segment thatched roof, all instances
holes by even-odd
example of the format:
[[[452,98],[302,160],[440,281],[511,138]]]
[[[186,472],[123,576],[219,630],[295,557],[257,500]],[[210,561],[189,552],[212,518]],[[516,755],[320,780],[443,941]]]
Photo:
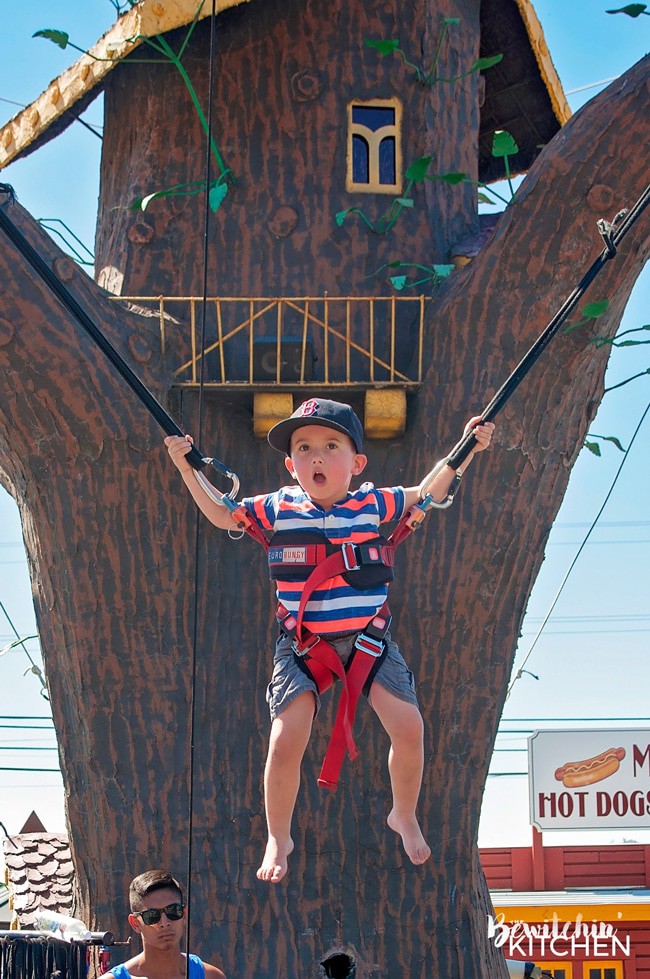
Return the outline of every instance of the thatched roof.
[[[543,145],[550,139],[571,114],[546,45],[541,27],[529,0],[481,0],[481,55],[505,54],[503,61],[485,73],[485,99],[481,112],[479,175],[484,182],[502,176],[501,161],[491,157],[491,140],[494,129],[507,129],[515,138],[521,150],[513,166],[516,172],[526,170]],[[0,129],[0,168],[38,148],[67,128],[101,91],[102,84],[113,67],[138,47],[143,39],[188,25],[196,14],[197,0],[141,0],[138,4],[122,15],[91,49],[53,81],[41,95]],[[249,0],[218,0],[219,13]],[[199,17],[209,17],[213,4],[205,1]]]

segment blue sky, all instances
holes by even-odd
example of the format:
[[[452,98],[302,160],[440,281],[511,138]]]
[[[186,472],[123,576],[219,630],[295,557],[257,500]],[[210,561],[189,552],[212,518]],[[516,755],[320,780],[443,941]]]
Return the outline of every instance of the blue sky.
[[[628,726],[650,726],[647,702],[648,676],[650,529],[647,489],[650,482],[649,419],[638,435],[607,506],[525,668],[540,678],[525,673],[515,685],[507,704],[486,794],[481,832],[482,845],[526,844],[530,841],[526,777],[501,774],[526,771],[526,731],[551,725],[541,718],[577,718],[593,728],[592,718],[634,719]],[[48,707],[24,650],[18,648],[0,657],[0,688],[9,692],[0,716],[0,819],[11,833],[17,831],[35,806],[51,832],[64,827],[62,784],[57,774],[11,772],[1,768],[56,768],[54,730],[34,731],[28,721],[8,720],[11,715],[48,715]],[[574,112],[601,88],[570,92],[617,76],[648,51],[650,19],[607,15],[605,9],[624,4],[595,0],[539,0],[535,5],[555,64]],[[33,100],[76,56],[32,35],[39,28],[65,29],[80,47],[90,46],[116,18],[110,0],[22,0],[4,21],[0,44],[0,124],[10,118],[18,107]],[[31,156],[1,171],[0,180],[12,183],[23,205],[37,218],[60,218],[86,243],[92,247],[98,191],[100,140],[80,125],[76,125]],[[529,604],[516,664],[521,665],[542,619],[612,482],[623,457],[614,447],[606,447],[600,460],[584,450],[573,472],[570,487],[547,548],[546,559]],[[16,506],[0,489],[0,599],[22,637],[35,633],[29,581]],[[650,398],[650,377],[608,394],[592,427],[594,434],[617,435],[626,447]],[[617,350],[610,365],[607,384],[616,384],[648,365],[647,347]],[[634,291],[621,329],[650,323],[650,275],[647,268]],[[99,99],[84,114],[90,124],[102,126],[102,107]],[[0,648],[14,637],[0,609]],[[37,640],[25,644],[36,663],[41,664]],[[477,409],[489,399],[489,392],[477,392]],[[627,838],[650,838],[650,833],[627,833]],[[604,843],[618,835],[589,837]],[[565,842],[561,833],[548,842]]]

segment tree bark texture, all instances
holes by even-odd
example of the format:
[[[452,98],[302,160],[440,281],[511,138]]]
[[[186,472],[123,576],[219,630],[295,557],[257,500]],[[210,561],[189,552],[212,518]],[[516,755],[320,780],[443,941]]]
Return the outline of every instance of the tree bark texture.
[[[457,84],[420,85],[396,55],[383,57],[362,43],[364,39],[399,38],[415,63],[431,66],[442,29],[442,13],[423,0],[409,4],[409,25],[404,24],[403,5],[393,1],[376,4],[291,0],[226,11],[217,20],[213,136],[236,180],[212,227],[207,290],[213,295],[254,296],[345,294],[353,284],[356,296],[391,292],[385,275],[378,279],[373,272],[396,257],[394,239],[368,233],[358,216],[350,216],[339,229],[334,222],[335,213],[359,205],[374,223],[386,212],[395,195],[346,193],[347,107],[349,101],[398,98],[403,108],[403,170],[420,156],[432,155],[432,172],[464,171],[476,179],[479,117],[479,79],[475,73]],[[152,203],[143,215],[128,208],[140,196],[181,183],[206,179],[205,138],[182,81],[169,63],[151,67],[127,61],[112,72],[106,93],[106,118],[96,265],[100,281],[122,294],[202,294],[203,198],[179,197]],[[443,262],[450,247],[476,225],[475,195],[470,185],[461,185],[453,196],[433,183],[426,192],[437,218],[430,222],[421,185],[415,187],[416,206],[403,212],[400,223],[404,243],[417,242],[429,261]],[[477,0],[453,0],[443,16],[460,18],[460,25],[450,28],[442,49],[439,71],[450,78],[471,66],[479,51],[479,14]],[[209,94],[209,24],[202,21],[187,55],[187,69],[204,106]],[[171,42],[178,48],[183,38],[180,32]]]
[[[413,868],[384,822],[390,807],[386,739],[370,709],[360,709],[356,730],[363,757],[345,768],[337,794],[324,794],[315,784],[333,717],[332,697],[317,721],[304,764],[289,876],[274,888],[255,879],[265,840],[262,776],[269,724],[264,696],[274,641],[272,590],[254,544],[234,541],[200,521],[164,451],[156,425],[6,241],[0,239],[0,468],[20,507],[62,766],[81,916],[126,938],[126,892],[131,875],[162,865],[187,878],[192,761],[192,948],[219,961],[229,977],[317,977],[334,953],[354,959],[357,977],[506,977],[503,962],[487,940],[489,900],[476,849],[481,799],[524,610],[573,464],[602,393],[607,354],[587,342],[594,330],[558,337],[500,417],[495,450],[474,464],[454,508],[431,517],[402,551],[391,596],[398,640],[415,674],[427,733],[421,820],[434,854],[424,867]],[[469,415],[488,400],[601,249],[594,222],[634,203],[643,188],[642,169],[627,162],[647,139],[648,59],[585,107],[542,153],[485,249],[438,294],[428,328],[425,382],[409,404],[409,426],[402,441],[370,444],[368,475],[378,485],[415,482],[456,439]],[[415,235],[406,221],[380,246],[357,227],[334,228],[331,188],[314,204],[319,188],[303,172],[287,173],[288,162],[268,136],[265,157],[236,148],[243,166],[271,167],[268,178],[244,179],[211,225],[211,289],[232,294],[375,289],[361,275],[366,267],[418,248],[417,260],[432,260],[455,239],[456,213],[470,227],[465,190],[449,189],[426,198]],[[281,457],[252,439],[251,397],[237,394],[208,401],[199,433],[196,397],[171,393],[172,348],[163,360],[153,321],[115,306],[59,250],[17,205],[12,216],[159,399],[169,400],[182,425],[239,473],[245,494],[274,488],[283,482]],[[134,245],[134,216],[109,208],[137,190],[120,154],[104,161],[98,265],[117,268],[131,292],[200,290],[199,206],[188,199],[137,219],[155,230],[147,248]],[[182,150],[201,142],[191,120],[165,115],[166,86],[151,87],[150,127],[142,127],[140,76],[132,105],[106,129],[109,147],[132,140],[134,157],[165,168],[164,181],[181,182],[197,156]],[[611,300],[597,331],[613,334],[649,247],[647,216],[635,227],[588,297]],[[314,217],[298,238],[278,239],[263,231],[263,221],[285,199]],[[249,61],[249,84],[263,83],[250,133],[279,117],[267,102],[277,90],[258,61]],[[282,120],[294,152],[317,153],[295,107]],[[264,20],[275,5],[260,5],[259,19],[250,20],[251,43],[262,49],[280,22]],[[291,79],[304,65],[287,42],[270,48]],[[356,34],[367,29],[336,5],[330,21]],[[322,167],[324,184],[341,171],[340,146]],[[322,66],[329,22],[323,19],[325,39],[314,37],[312,63]],[[224,44],[248,23],[233,10]],[[391,4],[378,4],[375,16],[389,18]],[[191,748],[191,697],[197,721]],[[351,66],[333,62],[343,77]]]

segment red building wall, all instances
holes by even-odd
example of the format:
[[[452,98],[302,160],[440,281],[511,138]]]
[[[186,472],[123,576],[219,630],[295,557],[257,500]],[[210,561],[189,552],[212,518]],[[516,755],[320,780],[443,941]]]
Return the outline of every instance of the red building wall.
[[[498,891],[509,891],[509,902],[518,891],[522,896],[509,919],[507,905],[501,908],[507,921],[523,920],[540,926],[545,920],[551,921],[555,910],[562,921],[574,922],[579,914],[587,926],[597,920],[611,925],[621,941],[629,939],[629,954],[612,956],[620,963],[616,976],[622,975],[622,979],[650,979],[650,905],[638,904],[638,898],[627,890],[650,889],[650,845],[634,844],[603,846],[542,846],[542,835],[534,829],[532,847],[481,848],[481,861],[496,909],[500,908]],[[604,959],[595,963],[596,971],[592,973],[595,957],[579,953],[563,961],[566,979],[607,979],[614,974]],[[602,914],[595,918],[595,912],[601,908],[590,902],[591,892],[612,888],[611,900],[602,906]],[[533,955],[524,956],[537,962],[547,962],[553,957],[544,953],[539,941],[533,943]],[[530,900],[529,892],[549,892],[548,906]],[[584,907],[576,902],[576,890],[585,890]],[[571,901],[563,903],[561,891],[571,891]],[[614,913],[614,906],[620,906],[620,912]],[[523,957],[506,953],[507,957]]]

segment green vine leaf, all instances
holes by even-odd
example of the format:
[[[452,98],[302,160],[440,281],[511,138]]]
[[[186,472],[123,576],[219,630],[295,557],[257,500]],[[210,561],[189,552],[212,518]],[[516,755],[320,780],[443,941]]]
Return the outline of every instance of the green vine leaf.
[[[603,436],[589,433],[590,438],[612,443],[617,449],[623,453],[627,452],[626,451],[619,439],[614,436]],[[585,445],[595,456],[601,456],[601,452],[598,443],[594,442],[585,441]]]
[[[434,265],[432,267],[434,271],[439,278],[446,278],[450,276],[455,269],[455,266],[452,264],[440,264]]]
[[[470,68],[468,73],[472,73],[478,71],[484,71],[494,66],[503,60],[503,53],[498,54],[493,56],[480,58],[476,60]]]
[[[145,212],[148,206],[154,199],[162,197],[167,196],[167,191],[161,191],[159,192],[155,192],[138,199],[138,201],[134,202],[139,208],[143,212]]]
[[[443,181],[453,186],[465,182],[469,179],[466,173],[462,172],[447,172],[449,173],[427,176],[427,179],[434,181]]]
[[[601,437],[606,441],[610,442],[616,446],[620,451],[624,453],[626,451],[620,441],[617,437],[610,436],[608,437]]]
[[[432,156],[424,156],[415,160],[408,168],[405,173],[406,180],[419,181],[424,179],[428,169],[432,160]]]
[[[43,29],[35,32],[31,37],[41,37],[51,41],[62,49],[66,49],[69,42],[69,34],[63,31],[54,29]]]
[[[412,198],[404,198],[400,197],[396,199],[396,203],[400,204],[402,207],[409,208],[414,208],[414,202]]]
[[[582,312],[582,316],[587,319],[594,319],[604,314],[609,306],[609,300],[604,300],[602,301],[590,302],[583,307]]]
[[[606,11],[607,14],[613,14],[622,13],[633,18],[635,18],[643,14],[650,16],[650,12],[647,11],[647,4],[633,3],[621,8],[609,10]]]
[[[519,148],[516,142],[510,133],[504,130],[496,131],[493,136],[492,152],[492,156],[496,158],[511,156],[519,152]]]
[[[376,51],[382,56],[390,54],[396,51],[399,46],[399,39],[374,40],[364,38],[362,43],[366,46]]]
[[[223,182],[221,183],[217,183],[212,185],[209,192],[209,205],[212,212],[217,212],[227,195],[228,188],[227,183]]]
[[[393,286],[397,291],[402,291],[405,287],[407,283],[407,275],[402,275],[398,276],[389,277],[389,280]]]

